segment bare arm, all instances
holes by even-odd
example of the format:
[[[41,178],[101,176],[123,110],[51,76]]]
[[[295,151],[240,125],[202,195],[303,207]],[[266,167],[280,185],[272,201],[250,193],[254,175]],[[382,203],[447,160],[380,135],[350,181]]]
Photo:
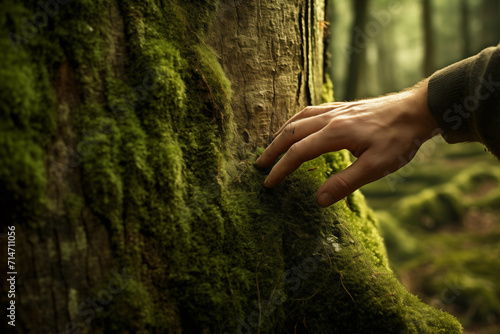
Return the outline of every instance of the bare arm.
[[[427,102],[427,80],[418,84],[411,89],[400,93],[369,99],[352,102],[338,102],[305,108],[293,117],[275,134],[273,141],[256,162],[258,167],[266,168],[272,165],[281,154],[286,153],[272,169],[264,184],[268,188],[276,187],[285,177],[297,169],[304,162],[312,159],[324,153],[347,149],[358,159],[348,168],[330,177],[320,188],[316,196],[319,205],[326,207],[347,196],[357,189],[403,167],[398,157],[403,156],[409,161],[424,142],[439,133],[438,125],[428,109]]]
[[[476,55],[446,67],[407,91],[381,97],[351,102],[341,102],[306,108],[289,120],[276,134],[274,140],[257,161],[257,166],[265,168],[270,167],[280,155],[286,152],[282,159],[273,167],[265,182],[265,186],[271,188],[276,186],[289,174],[296,170],[302,163],[327,152],[347,149],[358,158],[351,166],[328,179],[320,188],[317,194],[318,203],[322,206],[328,206],[345,197],[362,186],[397,170],[412,159],[421,145],[435,135],[440,134],[450,143],[473,141],[482,142],[496,156],[500,158],[500,77],[500,45],[485,49]]]

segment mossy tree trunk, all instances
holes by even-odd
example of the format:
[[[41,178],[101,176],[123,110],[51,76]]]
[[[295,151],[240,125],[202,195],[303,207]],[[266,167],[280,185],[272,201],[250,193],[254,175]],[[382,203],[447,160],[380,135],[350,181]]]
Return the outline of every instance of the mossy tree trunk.
[[[255,155],[287,117],[309,104],[319,103],[323,78],[323,37],[324,3],[319,0],[274,1],[81,1],[7,1],[0,3],[0,75],[1,130],[0,135],[0,198],[4,214],[3,234],[10,225],[15,227],[16,312],[14,328],[2,320],[2,326],[20,333],[105,333],[118,332],[165,333],[341,332],[345,333],[458,332],[460,325],[451,317],[420,303],[417,298],[407,293],[391,272],[375,220],[359,192],[326,211],[316,207],[313,194],[324,179],[350,163],[346,153],[326,155],[307,163],[272,192],[261,187],[265,174],[253,168]],[[2,284],[2,306],[11,302]],[[6,260],[4,235],[2,241],[2,261]]]

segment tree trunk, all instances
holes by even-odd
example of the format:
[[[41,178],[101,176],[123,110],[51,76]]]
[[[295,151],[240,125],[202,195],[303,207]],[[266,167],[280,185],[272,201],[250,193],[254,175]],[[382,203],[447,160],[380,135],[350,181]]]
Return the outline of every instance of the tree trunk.
[[[253,168],[255,156],[290,115],[320,100],[323,71],[323,33],[324,3],[319,0],[273,1],[159,1],[33,2],[4,1],[0,6],[1,37],[0,92],[1,119],[0,146],[0,199],[4,214],[2,262],[10,255],[5,244],[15,232],[15,252],[7,278],[15,278],[15,298],[6,293],[12,285],[2,285],[1,298],[3,310],[14,301],[15,311],[6,310],[15,320],[3,317],[2,326],[18,333],[274,333],[307,332],[380,333],[445,329],[447,333],[459,332],[460,326],[454,318],[419,302],[403,288],[391,272],[377,224],[359,191],[327,210],[317,208],[313,195],[325,178],[350,164],[346,152],[326,155],[305,164],[275,190],[263,189],[264,172]]]
[[[319,25],[319,21],[324,19],[324,3],[319,1],[269,2],[247,1],[221,1],[218,17],[208,37],[210,43],[219,56],[220,62],[231,83],[234,92],[232,106],[235,121],[242,133],[243,139],[253,147],[257,145],[263,146],[268,143],[275,131],[291,116],[309,104],[317,104],[321,102],[321,88],[323,77],[323,32]]]
[[[424,51],[423,68],[424,76],[427,77],[431,75],[435,71],[434,48],[434,41],[432,23],[432,9],[431,0],[422,0],[422,20],[424,36]]]
[[[381,33],[377,44],[378,58],[379,61],[378,70],[380,86],[383,93],[393,92],[400,88],[398,84],[399,78],[395,75],[394,70],[396,62],[396,58],[393,51],[396,50],[394,26],[393,24],[389,24],[384,29],[383,33]]]
[[[481,27],[481,31],[479,41],[479,50],[482,50],[484,48],[496,45],[500,39],[500,23],[498,17],[500,14],[500,2],[493,0],[483,0],[479,3],[480,9]]]
[[[466,58],[472,55],[472,51],[470,35],[470,9],[468,4],[468,0],[462,0],[460,5],[461,13],[461,35],[463,43],[462,48],[462,58]]]
[[[349,101],[357,98],[358,89],[361,73],[361,69],[363,66],[367,45],[369,41],[365,31],[364,31],[367,18],[368,0],[355,0],[353,3],[353,11],[355,15],[351,32],[351,41],[350,48],[347,59],[348,61],[348,72],[346,82],[346,88],[345,99]]]

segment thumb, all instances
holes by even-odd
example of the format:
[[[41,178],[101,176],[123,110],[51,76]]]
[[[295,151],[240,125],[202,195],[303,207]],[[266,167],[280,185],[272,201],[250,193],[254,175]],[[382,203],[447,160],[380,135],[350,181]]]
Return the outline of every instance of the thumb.
[[[322,207],[327,207],[342,199],[364,185],[382,177],[383,173],[378,173],[379,168],[368,160],[366,157],[360,156],[352,165],[336,174],[331,176],[320,188],[317,193],[316,197],[318,204]]]

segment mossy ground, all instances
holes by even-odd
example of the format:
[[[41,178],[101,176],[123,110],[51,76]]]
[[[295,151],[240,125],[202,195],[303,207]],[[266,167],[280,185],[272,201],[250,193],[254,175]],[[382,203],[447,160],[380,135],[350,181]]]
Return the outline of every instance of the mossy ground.
[[[498,162],[478,144],[447,145],[443,143],[437,146],[432,155],[422,164],[414,166],[414,173],[407,176],[405,182],[398,185],[394,193],[390,192],[385,179],[368,187],[367,193],[376,208],[382,231],[389,253],[392,265],[413,293],[418,293],[427,303],[450,312],[458,317],[467,331],[478,333],[497,333],[499,329],[500,282],[497,274],[500,270],[498,259],[498,244],[500,229],[498,206],[500,202],[500,173]]]
[[[39,212],[52,207],[45,191],[53,157],[47,153],[53,139],[62,130],[58,115],[63,107],[56,83],[62,67],[67,66],[75,73],[78,101],[70,110],[69,148],[78,154],[78,159],[65,174],[77,168],[81,173],[82,192],[72,188],[66,198],[63,215],[75,221],[84,206],[110,230],[112,250],[118,266],[126,268],[136,278],[92,324],[106,332],[200,332],[233,332],[386,333],[458,333],[462,328],[453,317],[423,304],[405,290],[388,267],[387,255],[374,218],[359,191],[327,210],[318,208],[313,195],[324,179],[351,163],[345,152],[326,155],[305,164],[274,191],[262,188],[265,174],[252,166],[257,152],[241,144],[231,119],[231,89],[214,52],[200,39],[216,11],[215,1],[126,1],[119,2],[119,9],[124,19],[127,58],[120,60],[109,47],[116,41],[108,13],[117,4],[110,1],[76,1],[60,7],[58,13],[25,44],[19,44],[16,52],[8,38],[0,39],[2,56],[0,90],[1,115],[0,158],[3,164],[0,174],[2,200],[9,206],[8,219],[17,224],[36,223]],[[10,31],[22,35],[22,15],[29,17],[39,10],[35,1],[1,3],[0,18],[3,37]],[[118,74],[121,60],[124,72]]]

